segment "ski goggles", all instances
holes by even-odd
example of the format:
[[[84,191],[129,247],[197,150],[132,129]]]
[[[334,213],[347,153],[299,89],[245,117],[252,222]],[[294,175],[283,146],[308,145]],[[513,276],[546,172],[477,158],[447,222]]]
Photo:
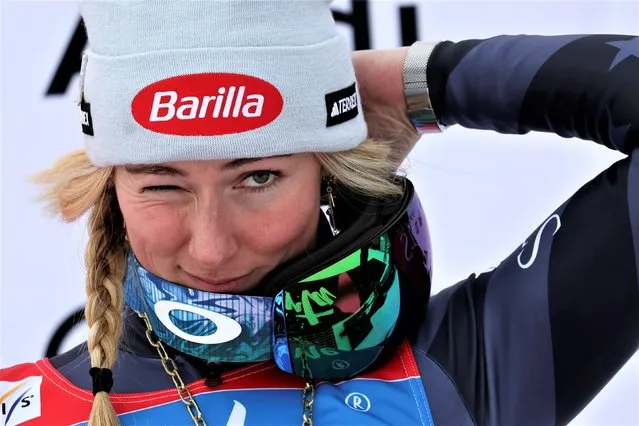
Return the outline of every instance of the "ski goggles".
[[[380,205],[364,199],[351,204],[353,221],[336,238],[309,254],[282,265],[265,277],[260,286],[265,289],[267,296],[255,296],[212,293],[193,289],[163,280],[142,267],[133,254],[129,253],[125,292],[126,303],[135,310],[146,313],[157,336],[168,345],[180,351],[208,361],[223,362],[254,362],[272,359],[281,370],[310,379],[332,380],[349,378],[365,370],[377,361],[385,349],[403,330],[397,330],[402,309],[417,298],[426,303],[430,289],[431,265],[430,240],[427,223],[417,196],[410,181],[406,180],[402,201],[391,205]]]

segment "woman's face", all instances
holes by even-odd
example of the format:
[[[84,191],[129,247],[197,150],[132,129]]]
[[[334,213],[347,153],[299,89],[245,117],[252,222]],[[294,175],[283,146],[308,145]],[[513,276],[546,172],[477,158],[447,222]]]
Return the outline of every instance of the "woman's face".
[[[320,209],[320,165],[312,154],[296,155],[255,159],[195,161],[173,162],[160,165],[124,166],[115,169],[115,186],[120,207],[125,220],[129,242],[138,259],[145,268],[164,279],[201,290],[224,293],[240,293],[254,288],[267,273],[279,264],[311,248],[315,241]]]

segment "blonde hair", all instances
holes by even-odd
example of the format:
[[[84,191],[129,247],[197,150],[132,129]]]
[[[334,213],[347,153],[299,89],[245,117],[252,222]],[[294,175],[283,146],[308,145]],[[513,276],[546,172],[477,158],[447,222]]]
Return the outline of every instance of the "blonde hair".
[[[87,270],[86,285],[87,300],[85,314],[89,329],[88,344],[92,367],[111,369],[115,363],[122,326],[121,319],[124,295],[122,283],[124,278],[126,247],[123,217],[118,205],[114,186],[112,181],[113,167],[100,168],[92,165],[85,152],[80,150],[63,157],[50,168],[35,176],[33,181],[46,187],[40,200],[45,201],[48,209],[67,222],[73,222],[89,212],[88,224],[89,238],[85,253],[85,262]],[[391,160],[392,146],[391,142],[369,139],[351,151],[334,153],[316,153],[324,174],[332,176],[344,186],[357,192],[384,199],[401,194],[402,190],[395,178],[396,164]],[[99,392],[95,395],[89,422],[89,426],[114,426],[120,424],[107,392]]]

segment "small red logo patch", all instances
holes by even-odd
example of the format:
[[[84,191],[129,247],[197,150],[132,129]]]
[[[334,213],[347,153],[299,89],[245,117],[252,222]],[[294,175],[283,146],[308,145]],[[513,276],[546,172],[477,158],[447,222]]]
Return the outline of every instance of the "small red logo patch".
[[[283,108],[283,99],[278,89],[266,81],[252,76],[229,73],[206,73],[179,76],[161,80],[143,88],[134,98],[131,105],[133,117],[142,127],[158,133],[185,136],[206,136],[232,134],[257,129],[270,123],[279,116]]]

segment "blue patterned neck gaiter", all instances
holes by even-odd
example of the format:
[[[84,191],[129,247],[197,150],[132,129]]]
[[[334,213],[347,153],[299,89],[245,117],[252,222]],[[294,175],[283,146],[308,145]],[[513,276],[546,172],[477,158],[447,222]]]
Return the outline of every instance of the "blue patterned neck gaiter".
[[[125,301],[128,306],[137,311],[146,313],[157,336],[165,343],[181,352],[209,361],[220,362],[252,362],[272,359],[272,320],[273,298],[267,297],[249,296],[213,293],[193,289],[164,280],[145,269],[130,251],[127,258],[127,272],[125,280]]]

